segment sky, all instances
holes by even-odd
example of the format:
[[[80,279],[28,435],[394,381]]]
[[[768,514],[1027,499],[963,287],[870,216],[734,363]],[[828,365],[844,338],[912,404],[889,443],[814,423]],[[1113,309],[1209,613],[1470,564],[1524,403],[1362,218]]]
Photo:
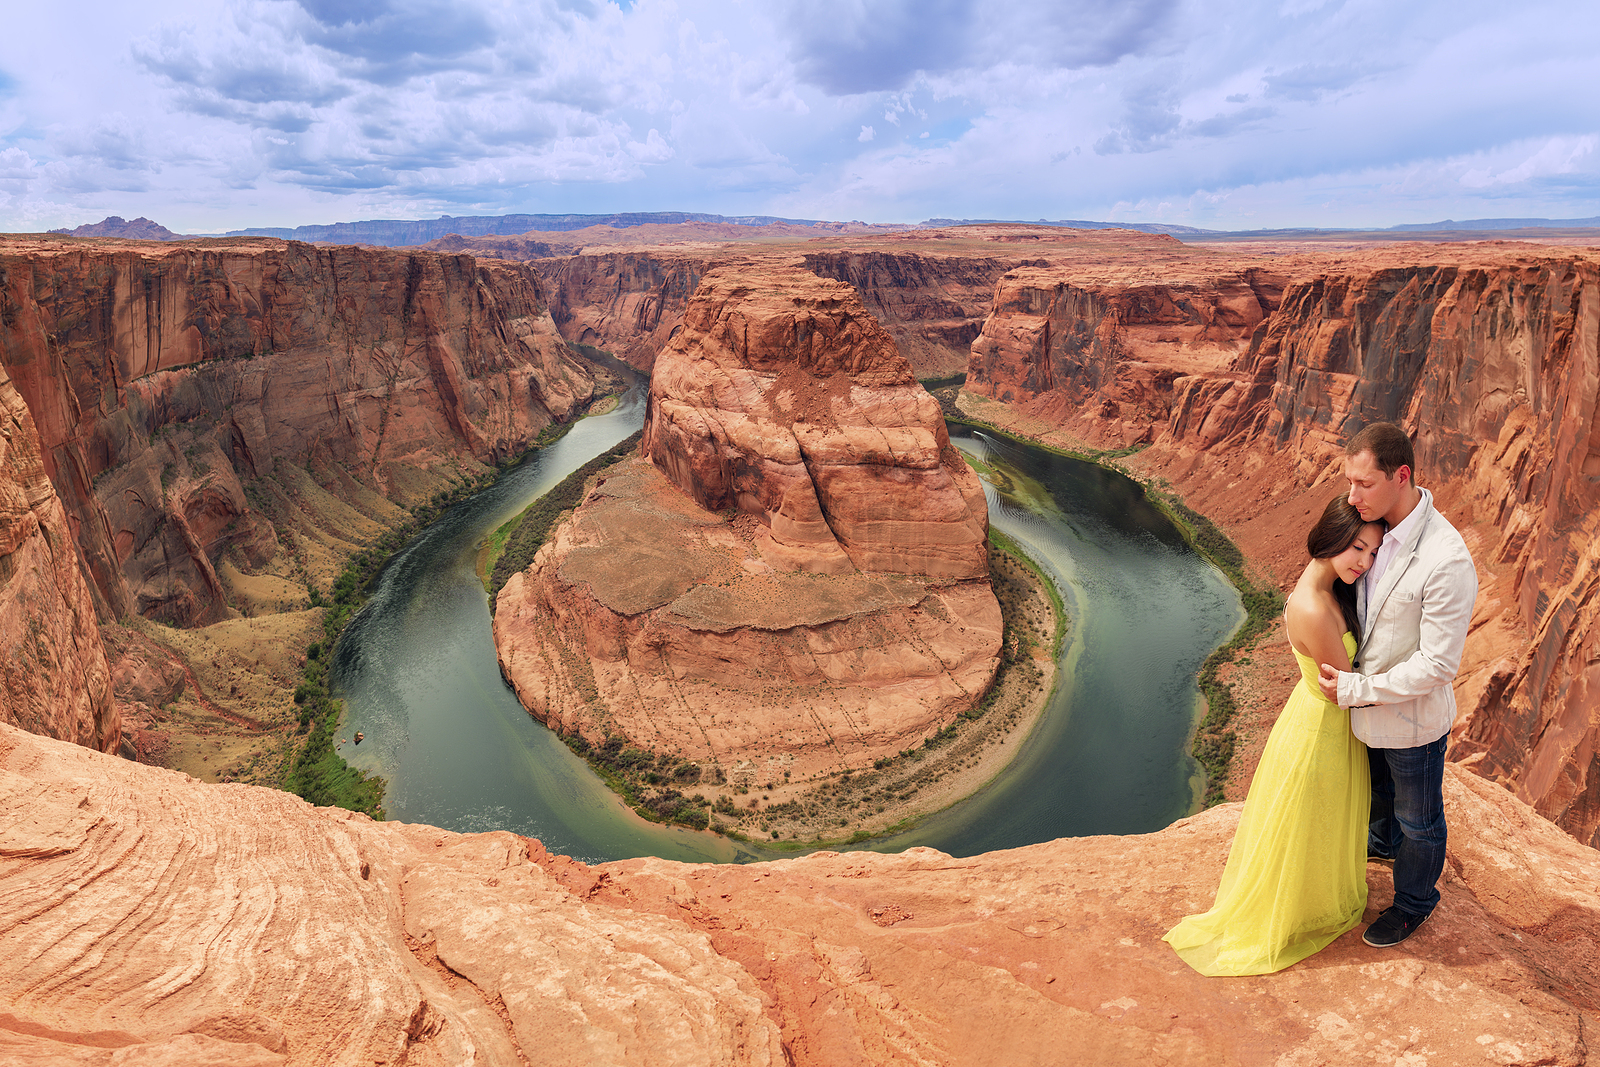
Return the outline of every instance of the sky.
[[[675,210],[889,223],[955,218],[1151,221],[1221,229],[1384,226],[1449,219],[1600,216],[1600,4],[1529,0],[1060,0],[1043,4],[978,0],[519,0],[88,0],[12,6],[0,50],[0,232],[24,232],[141,215],[180,232],[447,215]]]

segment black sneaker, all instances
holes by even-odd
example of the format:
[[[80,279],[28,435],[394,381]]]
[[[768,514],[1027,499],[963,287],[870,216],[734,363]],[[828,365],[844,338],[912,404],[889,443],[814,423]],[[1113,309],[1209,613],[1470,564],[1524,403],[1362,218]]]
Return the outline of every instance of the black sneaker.
[[[1363,934],[1363,941],[1370,946],[1383,948],[1397,945],[1409,938],[1426,920],[1429,916],[1413,917],[1392,906],[1380,914],[1379,918],[1373,922]]]

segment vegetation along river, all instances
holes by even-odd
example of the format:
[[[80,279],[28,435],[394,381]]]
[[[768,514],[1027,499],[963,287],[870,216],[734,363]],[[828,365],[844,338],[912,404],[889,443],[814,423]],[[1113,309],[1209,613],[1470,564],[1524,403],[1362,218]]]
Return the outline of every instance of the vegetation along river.
[[[897,835],[852,846],[888,852],[923,844],[960,856],[1069,836],[1153,832],[1194,809],[1199,770],[1186,751],[1198,704],[1195,676],[1202,661],[1244,618],[1237,597],[1222,575],[1198,557],[1135,483],[1121,474],[952,425],[952,441],[986,465],[991,523],[1017,541],[1056,583],[1071,616],[1056,692],[1012,766],[973,797]],[[334,664],[334,680],[349,709],[341,736],[363,731],[365,743],[341,748],[349,763],[386,778],[388,817],[463,831],[502,829],[541,839],[550,850],[592,862],[650,854],[681,860],[740,861],[788,856],[708,833],[651,824],[635,815],[558,738],[527,714],[498,673],[488,601],[473,566],[481,539],[581,465],[641,426],[644,397],[636,389],[610,414],[582,419],[565,437],[446,514],[397,553],[378,579],[367,605],[345,631]]]

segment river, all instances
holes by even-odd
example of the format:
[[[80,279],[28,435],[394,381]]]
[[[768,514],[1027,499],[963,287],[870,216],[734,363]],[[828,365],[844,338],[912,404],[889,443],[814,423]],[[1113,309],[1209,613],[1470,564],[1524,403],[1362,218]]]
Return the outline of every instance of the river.
[[[1115,472],[953,425],[952,441],[993,469],[987,485],[991,523],[1017,541],[1058,584],[1071,617],[1057,690],[1013,765],[980,793],[897,836],[855,846],[889,852],[920,844],[961,856],[1069,836],[1151,832],[1192,811],[1199,777],[1186,748],[1199,700],[1194,678],[1201,662],[1244,617],[1236,596],[1221,574],[1196,556],[1135,483]],[[593,456],[628,436],[642,424],[643,398],[636,389],[610,414],[582,419],[564,438],[448,512],[399,551],[381,574],[365,607],[346,629],[333,665],[334,684],[348,705],[343,737],[362,730],[366,741],[340,750],[352,765],[386,777],[388,817],[461,831],[503,829],[541,839],[550,850],[590,862],[645,855],[687,860],[742,861],[782,856],[716,835],[650,824],[629,811],[586,765],[525,711],[499,674],[486,595],[474,571],[477,546],[486,535]]]

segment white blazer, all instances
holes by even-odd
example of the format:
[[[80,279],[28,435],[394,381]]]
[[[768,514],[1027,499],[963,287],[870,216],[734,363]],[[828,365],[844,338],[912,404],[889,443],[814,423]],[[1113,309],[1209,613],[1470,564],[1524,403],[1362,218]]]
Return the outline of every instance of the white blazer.
[[[1469,551],[1457,530],[1435,509],[1431,492],[1422,488],[1419,519],[1406,542],[1400,546],[1368,603],[1363,582],[1358,590],[1364,628],[1355,662],[1356,672],[1340,672],[1338,684],[1339,704],[1350,709],[1352,731],[1358,739],[1373,748],[1413,748],[1435,741],[1450,730],[1457,712],[1452,683],[1458,671],[1479,582]]]

